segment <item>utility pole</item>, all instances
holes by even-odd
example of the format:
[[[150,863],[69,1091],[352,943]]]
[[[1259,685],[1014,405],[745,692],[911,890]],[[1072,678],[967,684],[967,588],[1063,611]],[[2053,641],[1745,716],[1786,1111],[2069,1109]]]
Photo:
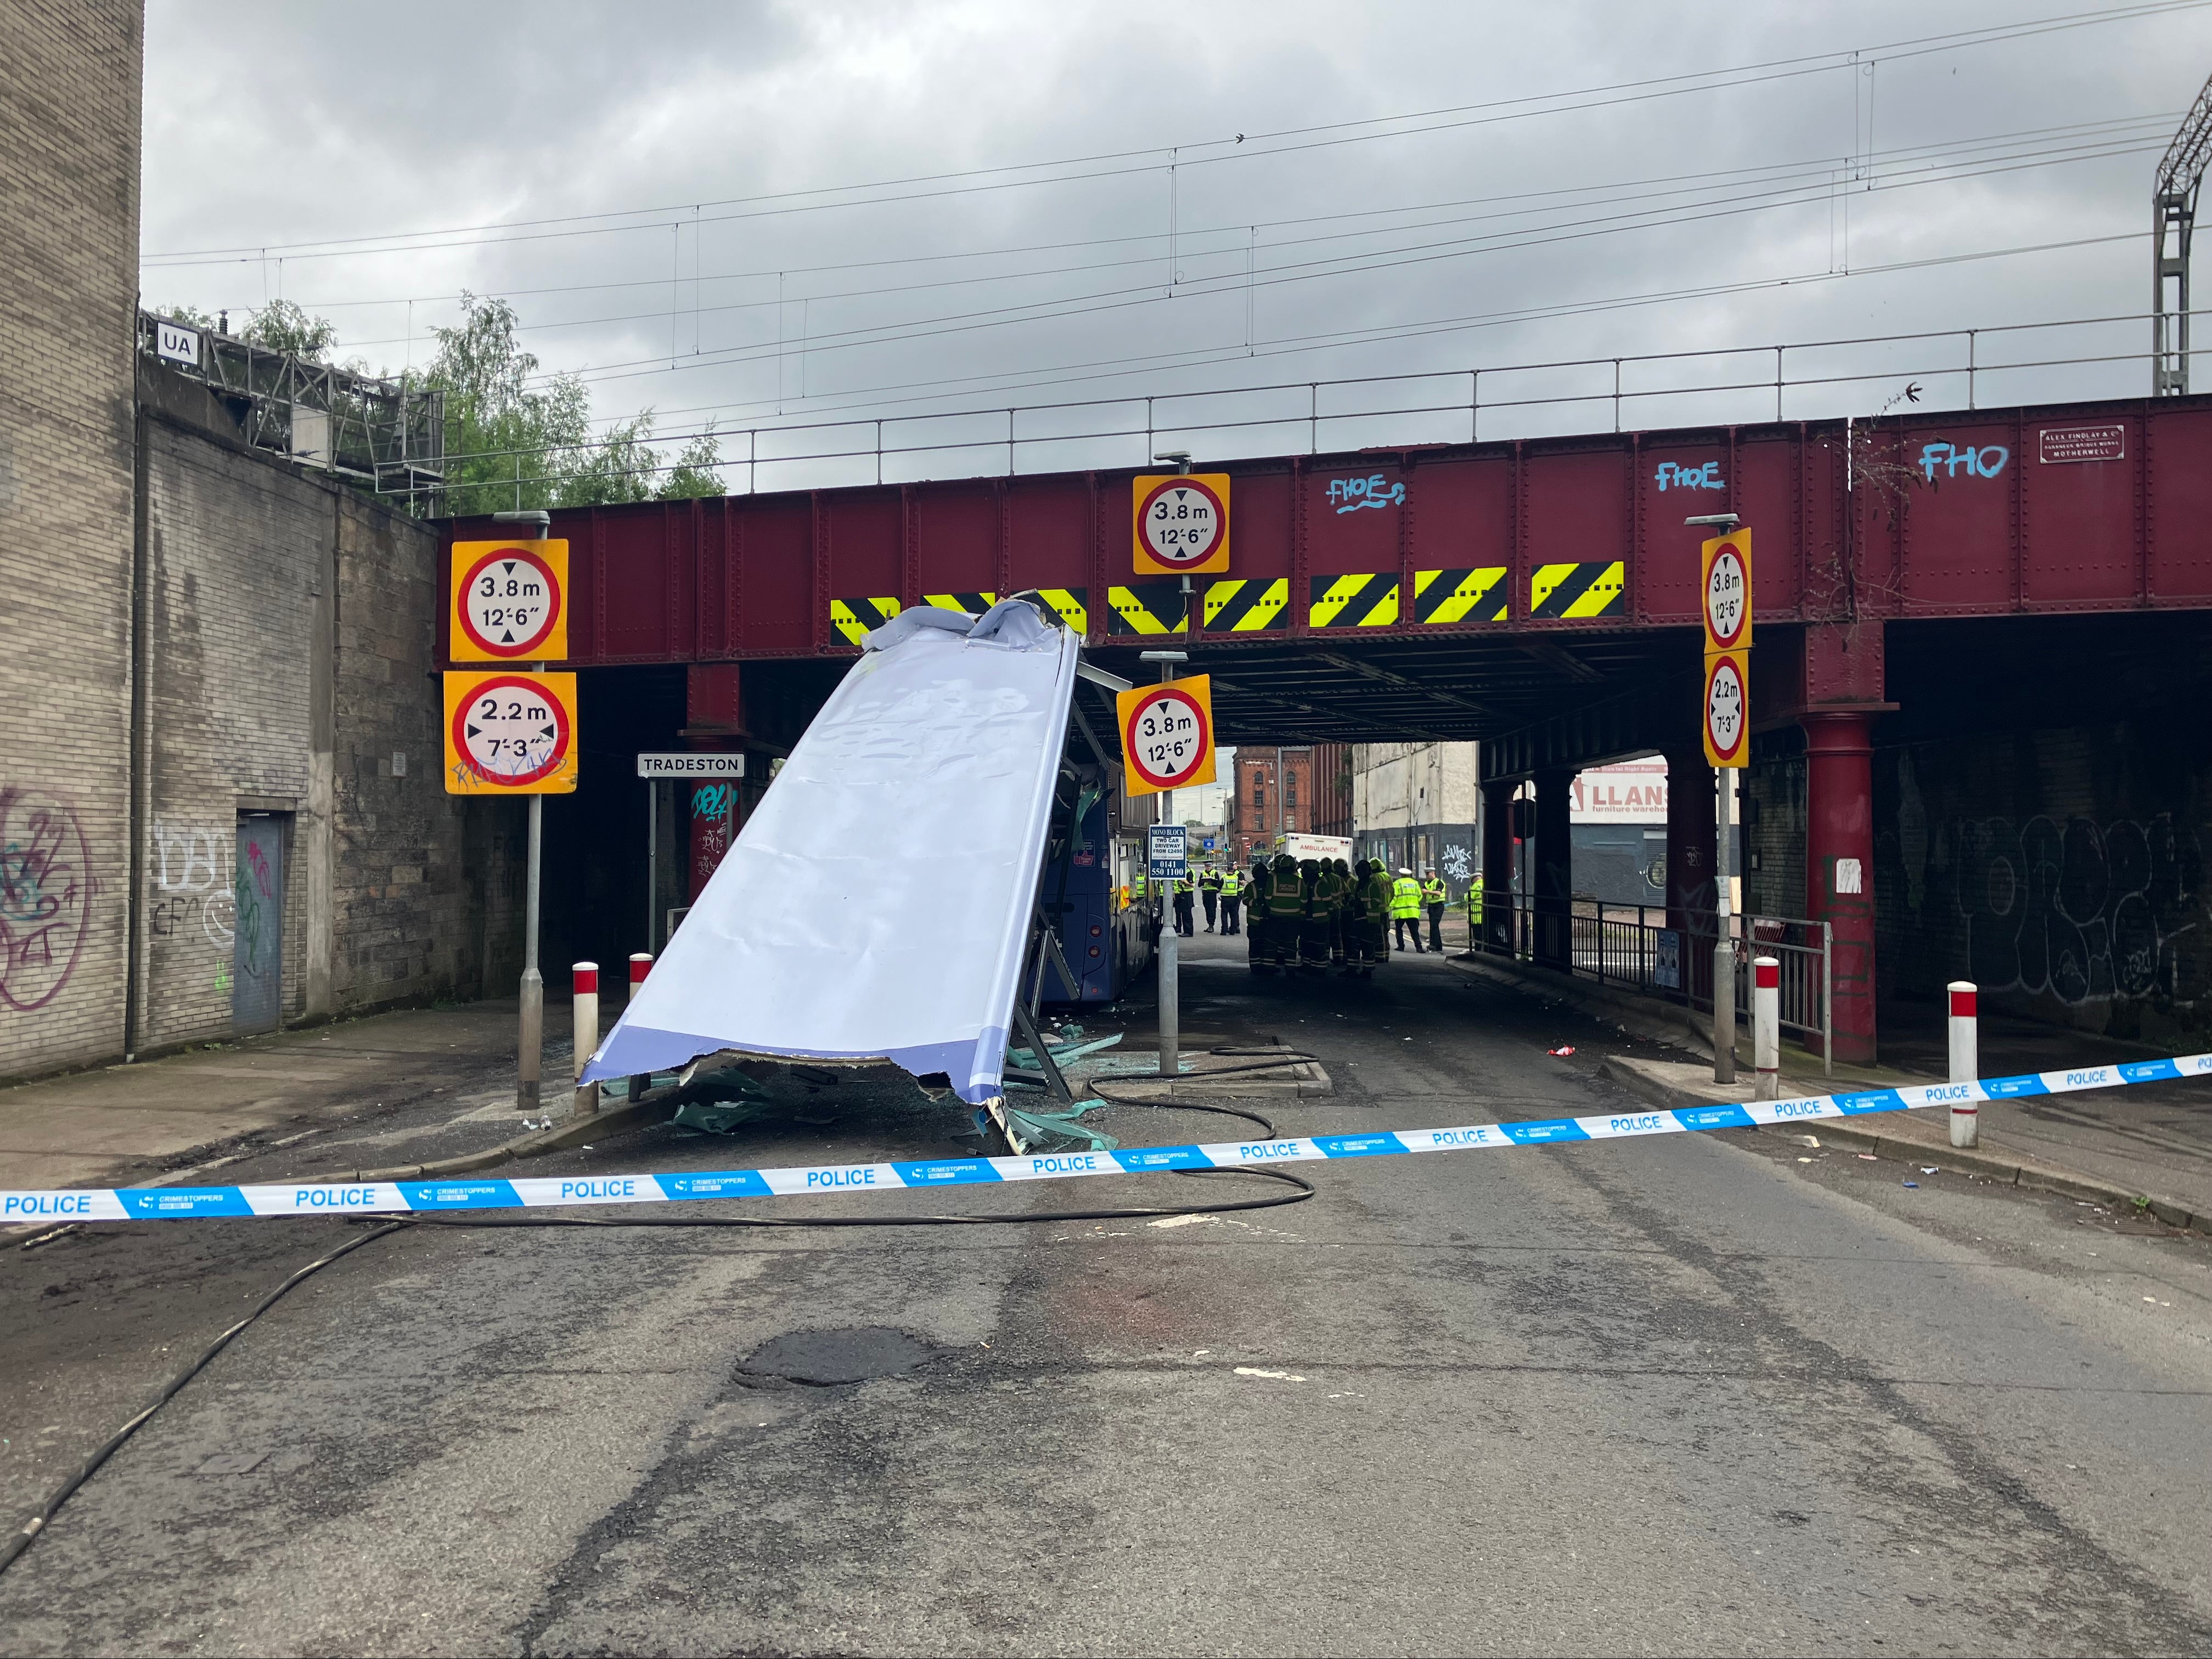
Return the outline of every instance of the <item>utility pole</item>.
[[[539,965],[539,945],[544,795],[532,793],[527,799],[527,842],[525,914],[525,957],[520,994],[517,1106],[526,1115],[534,1115],[541,1103],[543,1045],[544,982]],[[533,539],[545,540],[550,526],[550,513],[539,509],[493,514],[495,521],[528,526]],[[532,664],[532,672],[544,673],[545,663]]]
[[[2153,308],[2152,394],[2157,396],[2185,394],[2190,387],[2190,298],[2189,268],[2195,209],[2208,159],[2212,159],[2212,79],[2208,79],[2161,161],[2155,174],[2153,199]]]

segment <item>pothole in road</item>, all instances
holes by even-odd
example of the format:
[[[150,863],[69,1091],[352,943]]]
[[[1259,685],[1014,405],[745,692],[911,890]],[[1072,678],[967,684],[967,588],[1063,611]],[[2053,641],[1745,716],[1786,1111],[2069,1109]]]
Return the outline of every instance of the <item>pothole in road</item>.
[[[768,1341],[741,1363],[737,1371],[740,1381],[779,1381],[811,1387],[830,1387],[890,1376],[915,1370],[939,1354],[937,1346],[905,1331],[890,1328],[869,1327],[792,1332]]]

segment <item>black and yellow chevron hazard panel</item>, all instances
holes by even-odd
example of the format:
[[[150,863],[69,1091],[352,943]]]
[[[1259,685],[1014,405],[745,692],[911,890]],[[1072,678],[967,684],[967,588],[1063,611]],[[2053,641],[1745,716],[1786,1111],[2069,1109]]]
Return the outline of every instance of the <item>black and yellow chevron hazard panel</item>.
[[[992,592],[967,592],[945,593],[925,593],[922,598],[924,603],[931,607],[965,612],[979,617],[988,611],[996,601],[997,596]]]
[[[863,645],[866,634],[896,616],[903,607],[896,597],[881,598],[856,598],[833,599],[830,609],[832,624],[836,632],[848,642],[857,647]]]
[[[1121,635],[1152,635],[1184,631],[1185,605],[1178,581],[1164,581],[1109,586],[1109,594],[1112,613],[1108,633]]]
[[[1255,632],[1287,629],[1291,618],[1288,609],[1289,578],[1220,580],[1208,584],[1203,599],[1203,627],[1212,631]]]
[[[1415,571],[1413,622],[1419,624],[1442,625],[1505,621],[1508,617],[1510,590],[1505,566]]]
[[[1042,587],[1036,590],[1039,596],[1060,617],[1071,632],[1079,635],[1087,635],[1087,589]]]
[[[1529,615],[1536,619],[1582,619],[1626,615],[1624,566],[1621,562],[1583,562],[1545,564],[1536,567],[1530,576]]]
[[[1392,574],[1311,576],[1309,626],[1322,629],[1384,627],[1395,624],[1399,619],[1399,578]]]

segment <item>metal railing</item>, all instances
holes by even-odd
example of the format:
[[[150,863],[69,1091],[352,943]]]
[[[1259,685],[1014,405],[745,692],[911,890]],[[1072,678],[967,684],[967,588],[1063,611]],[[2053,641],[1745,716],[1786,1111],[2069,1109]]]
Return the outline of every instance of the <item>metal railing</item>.
[[[2125,314],[1592,357],[1478,364],[1407,372],[1022,402],[927,399],[934,406],[894,411],[896,401],[855,398],[850,413],[825,411],[712,429],[726,453],[717,469],[738,493],[1147,465],[1164,444],[1176,443],[1218,461],[1285,453],[1347,453],[1370,447],[1468,443],[1574,434],[1596,426],[1652,428],[1864,416],[1882,402],[1882,390],[1913,385],[1929,410],[1977,410],[1994,394],[2008,404],[2142,396],[2144,356],[2138,332],[2150,313]],[[603,435],[544,449],[483,451],[443,457],[444,463],[520,459],[516,485],[560,483],[554,453],[596,447]],[[664,446],[704,434],[702,428],[657,434]]]
[[[1716,912],[1603,902],[1577,896],[1564,905],[1516,893],[1486,897],[1482,924],[1474,930],[1473,950],[1560,969],[1612,988],[1711,1013],[1714,954],[1721,922]],[[1781,1026],[1821,1054],[1824,1073],[1832,1072],[1833,936],[1831,923],[1752,915],[1728,917],[1728,933],[1734,945],[1736,1008],[1751,1008],[1753,957],[1771,956],[1779,963]],[[1748,1022],[1740,1018],[1739,1030],[1748,1042]]]

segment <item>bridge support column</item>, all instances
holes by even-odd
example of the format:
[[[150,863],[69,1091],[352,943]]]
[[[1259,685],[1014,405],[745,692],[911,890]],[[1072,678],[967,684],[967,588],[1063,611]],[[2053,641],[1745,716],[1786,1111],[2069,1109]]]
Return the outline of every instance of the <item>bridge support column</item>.
[[[1807,884],[1808,917],[1829,923],[1832,930],[1834,1057],[1849,1064],[1872,1064],[1877,1057],[1871,758],[1871,713],[1806,712],[1798,717],[1806,738],[1808,806]]]
[[[1534,953],[1536,961],[1564,970],[1571,967],[1571,909],[1572,876],[1571,791],[1573,771],[1553,769],[1535,773],[1535,838],[1533,880],[1536,933]]]
[[[1665,886],[1668,927],[1679,934],[1678,990],[1685,995],[1710,995],[1714,928],[1717,799],[1713,771],[1698,749],[1666,752],[1668,777]]]
[[[1482,784],[1481,864],[1485,902],[1479,950],[1506,955],[1512,954],[1514,849],[1510,806],[1517,785],[1513,781],[1495,781]]]
[[[687,902],[696,901],[732,843],[743,822],[742,790],[735,781],[702,779],[679,785],[678,799],[686,823]],[[738,749],[743,728],[740,664],[690,664],[686,670],[686,724],[683,734],[691,748],[724,752]]]

